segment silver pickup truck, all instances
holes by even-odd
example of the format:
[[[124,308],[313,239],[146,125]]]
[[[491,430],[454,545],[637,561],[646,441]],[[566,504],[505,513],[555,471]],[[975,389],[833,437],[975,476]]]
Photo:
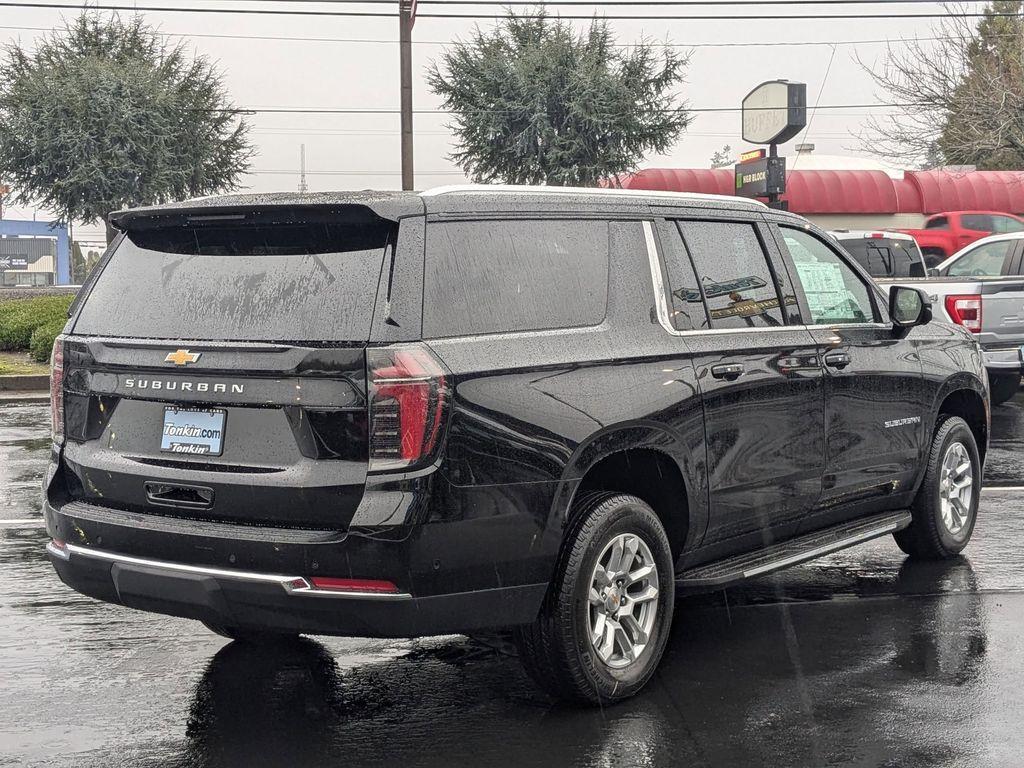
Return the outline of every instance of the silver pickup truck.
[[[894,285],[908,285],[926,290],[932,300],[934,320],[958,324],[975,335],[982,349],[991,389],[991,403],[997,404],[1007,401],[1017,392],[1021,384],[1022,350],[1024,343],[1024,276],[989,277],[966,276],[960,277],[946,277],[877,279],[877,283],[884,288]]]

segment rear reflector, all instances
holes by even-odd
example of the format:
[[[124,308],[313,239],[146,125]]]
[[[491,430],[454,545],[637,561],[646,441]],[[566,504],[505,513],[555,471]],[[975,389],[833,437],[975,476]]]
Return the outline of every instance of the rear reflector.
[[[309,581],[313,589],[338,592],[347,592],[381,594],[399,594],[399,589],[395,584],[389,581],[379,580],[353,579],[347,579],[327,577],[309,577]]]
[[[370,442],[369,470],[373,471],[405,469],[429,460],[440,440],[444,421],[448,414],[449,376],[443,365],[425,345],[410,344],[391,347],[367,349],[367,360],[369,392]]]
[[[982,326],[982,301],[980,295],[974,294],[972,295],[949,295],[945,297],[945,308],[951,320],[955,323],[974,333],[979,333]]]

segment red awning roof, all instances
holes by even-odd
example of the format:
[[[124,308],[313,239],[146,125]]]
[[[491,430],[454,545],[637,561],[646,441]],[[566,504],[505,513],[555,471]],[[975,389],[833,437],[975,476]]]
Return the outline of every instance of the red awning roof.
[[[906,171],[903,179],[894,179],[884,172],[876,170],[792,170],[787,175],[787,192],[784,196],[792,211],[803,214],[884,214],[907,213],[927,214],[958,210],[982,210],[1024,214],[1024,172],[1004,171],[980,171],[957,173],[942,171]],[[730,169],[647,169],[622,179],[622,186],[631,189],[664,190],[732,195],[734,187],[734,171]]]

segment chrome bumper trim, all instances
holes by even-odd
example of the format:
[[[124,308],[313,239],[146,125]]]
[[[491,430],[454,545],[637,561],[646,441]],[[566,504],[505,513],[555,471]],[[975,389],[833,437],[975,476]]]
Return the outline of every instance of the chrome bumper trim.
[[[46,550],[55,557],[68,561],[74,556],[163,570],[172,573],[184,573],[252,583],[276,583],[290,595],[338,599],[391,601],[412,599],[410,593],[394,593],[364,592],[315,589],[305,577],[223,569],[129,556],[67,543],[62,550],[51,541],[46,546]]]

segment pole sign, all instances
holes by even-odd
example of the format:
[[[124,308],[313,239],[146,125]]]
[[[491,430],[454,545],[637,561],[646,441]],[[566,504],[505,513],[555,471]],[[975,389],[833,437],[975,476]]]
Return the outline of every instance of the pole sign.
[[[742,101],[742,138],[749,143],[758,144],[776,144],[785,142],[797,135],[806,126],[806,84],[792,82],[785,80],[776,80],[763,83],[754,88]]]
[[[784,194],[785,190],[785,172],[786,168],[785,157],[769,156],[735,165],[735,195],[758,198]]]

